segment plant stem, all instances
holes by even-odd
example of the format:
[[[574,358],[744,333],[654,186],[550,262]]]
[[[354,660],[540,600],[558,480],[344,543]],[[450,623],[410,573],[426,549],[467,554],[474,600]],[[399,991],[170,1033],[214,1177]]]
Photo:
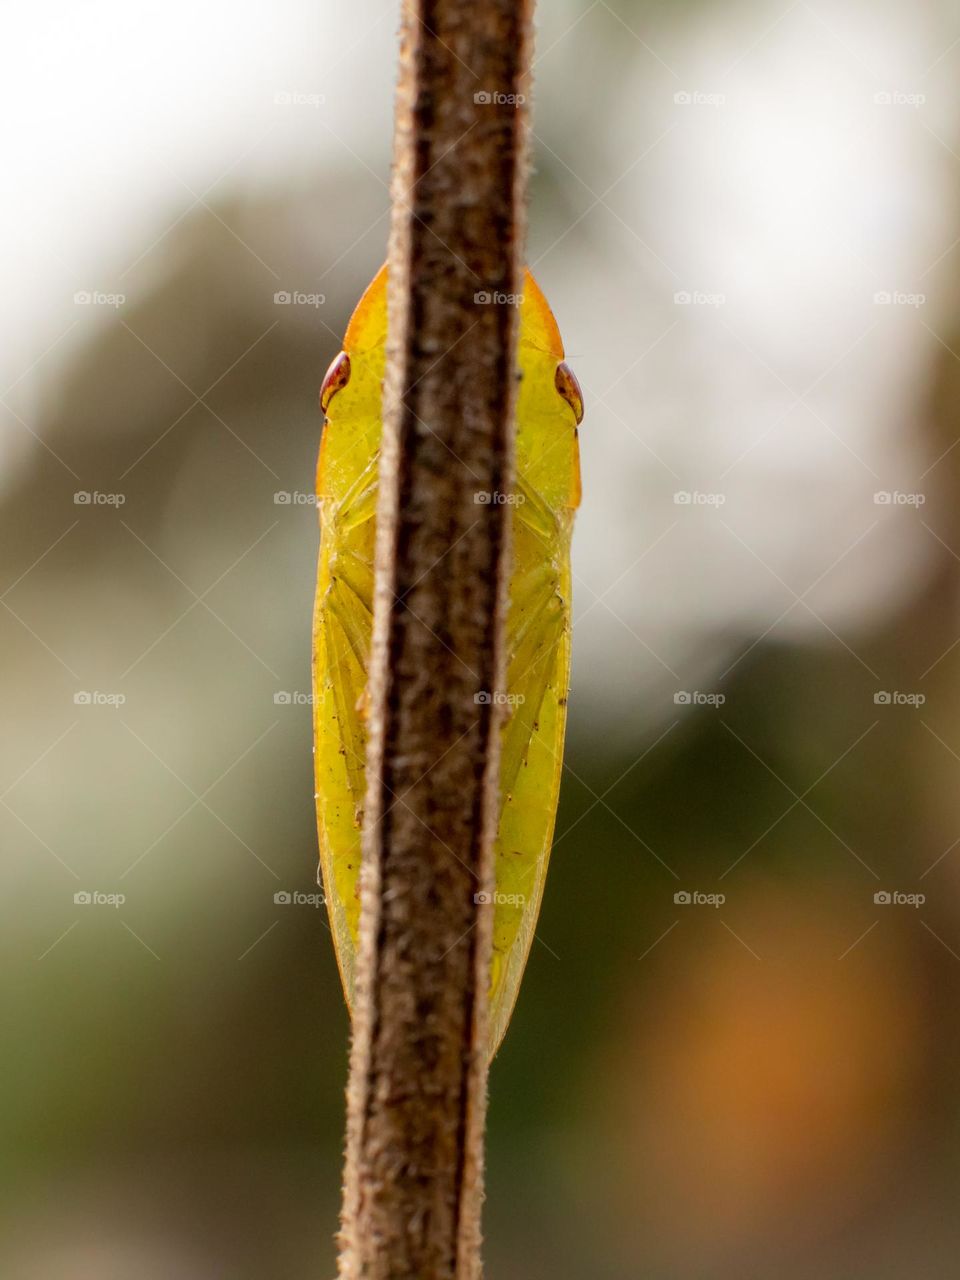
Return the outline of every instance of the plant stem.
[[[493,908],[475,902],[493,886],[493,845],[499,814],[498,776],[501,703],[476,697],[503,688],[509,505],[477,500],[477,493],[509,493],[512,473],[518,308],[475,300],[477,294],[520,294],[527,162],[526,121],[532,0],[412,0],[402,13],[389,272],[389,327],[378,516],[359,964],[350,1070],[340,1274],[346,1280],[476,1280],[480,1273],[480,1225],[488,1053],[486,1024]]]

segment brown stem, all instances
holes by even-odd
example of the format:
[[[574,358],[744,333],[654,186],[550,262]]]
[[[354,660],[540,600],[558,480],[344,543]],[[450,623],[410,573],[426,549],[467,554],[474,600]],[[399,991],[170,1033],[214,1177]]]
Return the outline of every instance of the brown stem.
[[[474,1280],[478,1276],[488,1049],[486,1024],[492,907],[478,907],[475,896],[492,888],[492,849],[498,816],[500,702],[476,696],[503,687],[509,505],[478,501],[478,493],[509,492],[512,469],[518,308],[477,299],[477,295],[518,295],[521,287],[531,0],[413,0],[403,7],[389,273],[389,333],[379,500],[360,951],[348,1096],[347,1149],[340,1268],[345,1280]]]

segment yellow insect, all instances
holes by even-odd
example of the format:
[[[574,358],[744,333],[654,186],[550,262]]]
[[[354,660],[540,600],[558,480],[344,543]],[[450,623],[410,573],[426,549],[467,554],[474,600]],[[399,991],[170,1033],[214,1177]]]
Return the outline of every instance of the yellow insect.
[[[509,496],[512,519],[512,562],[507,630],[507,718],[502,737],[500,823],[495,849],[494,950],[491,981],[491,1048],[496,1051],[509,1022],[534,934],[550,852],[560,783],[570,660],[570,544],[574,512],[581,500],[577,427],[583,415],[580,387],[566,363],[556,322],[539,287],[527,271],[521,308],[518,360],[522,376],[518,393],[515,492]],[[342,352],[333,361],[321,385],[320,404],[326,418],[318,463],[317,486],[321,539],[315,612],[313,666],[316,800],[322,873],[338,962],[348,1004],[352,1004],[359,919],[359,884],[366,742],[365,695],[371,639],[374,547],[386,330],[386,267],[368,286],[349,323]],[[478,495],[478,500],[504,501],[506,495]]]

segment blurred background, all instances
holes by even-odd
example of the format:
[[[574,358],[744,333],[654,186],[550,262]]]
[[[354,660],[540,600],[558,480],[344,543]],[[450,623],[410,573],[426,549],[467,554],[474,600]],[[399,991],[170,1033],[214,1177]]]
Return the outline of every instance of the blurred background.
[[[952,1277],[960,1242],[960,606],[960,19],[947,2],[563,0],[539,12],[529,260],[553,306],[585,395],[582,504],[575,539],[575,657],[566,776],[545,906],[517,1012],[492,1074],[486,1257],[495,1280]],[[289,1280],[334,1274],[348,1026],[323,909],[274,896],[316,893],[308,669],[317,518],[310,501],[320,426],[316,391],[355,301],[386,253],[396,3],[62,3],[7,11],[0,83],[7,129],[0,243],[5,341],[0,352],[0,587],[2,982],[0,1274],[13,1280]]]

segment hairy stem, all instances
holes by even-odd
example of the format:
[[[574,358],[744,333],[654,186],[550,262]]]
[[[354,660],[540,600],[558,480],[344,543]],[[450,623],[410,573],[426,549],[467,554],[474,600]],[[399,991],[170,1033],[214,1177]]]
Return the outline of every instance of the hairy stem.
[[[479,1273],[492,909],[475,901],[493,886],[492,850],[499,810],[498,779],[501,703],[476,697],[503,687],[509,507],[476,496],[509,491],[512,473],[518,308],[485,298],[520,294],[526,175],[526,103],[532,0],[415,0],[404,7],[397,105],[389,277],[389,331],[379,498],[359,964],[348,1096],[347,1151],[339,1274],[347,1280],[475,1280]]]

